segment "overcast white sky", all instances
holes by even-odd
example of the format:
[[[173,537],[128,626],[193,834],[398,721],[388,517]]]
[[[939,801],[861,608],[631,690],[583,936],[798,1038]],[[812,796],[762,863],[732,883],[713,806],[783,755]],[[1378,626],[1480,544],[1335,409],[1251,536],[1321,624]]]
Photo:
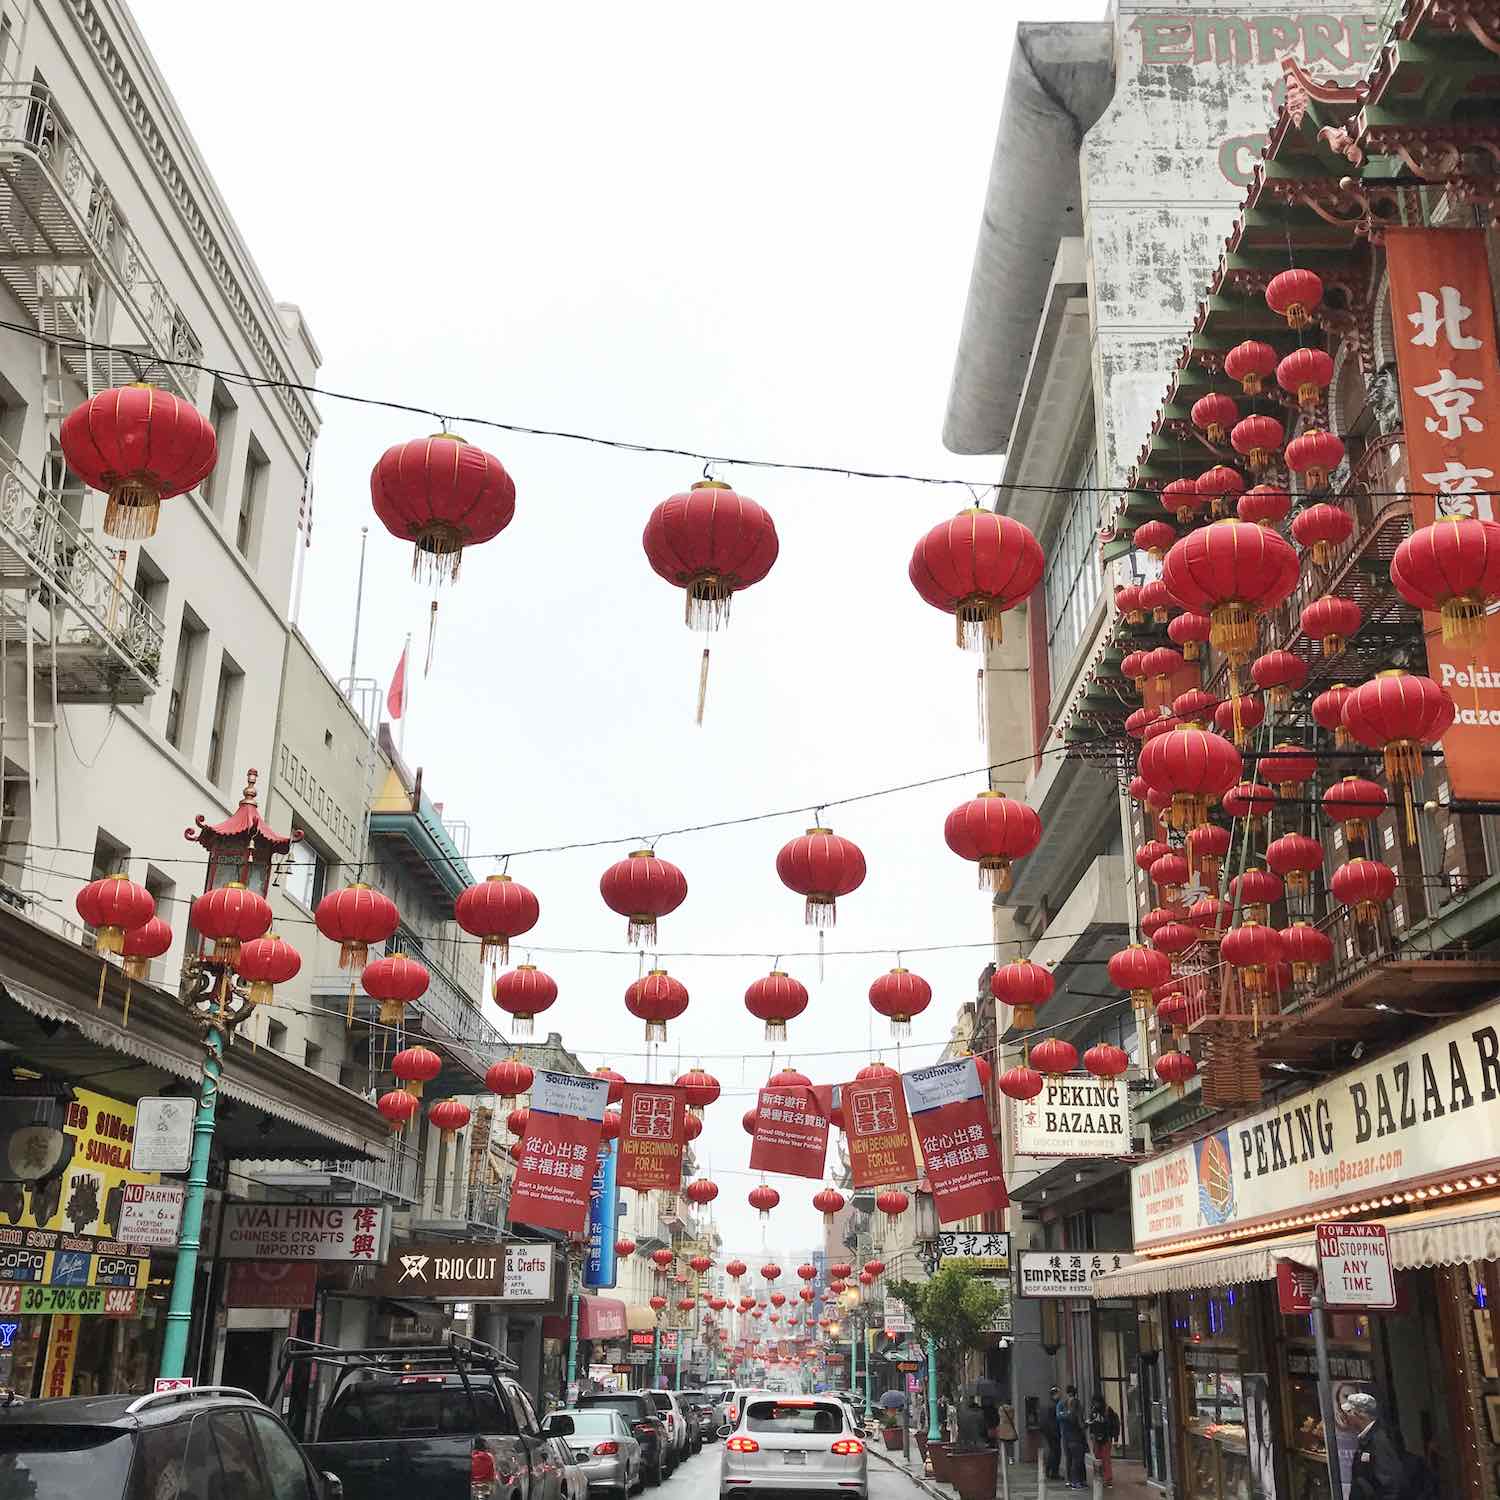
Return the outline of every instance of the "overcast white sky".
[[[939,435],[1017,11],[1008,5],[757,5],[333,4],[264,0],[250,13],[185,0],[132,0],[143,29],[276,298],[299,303],[324,356],[321,384],[468,413],[712,451],[992,479],[996,464],[945,454]],[[768,580],[736,599],[730,632],[716,639],[706,726],[692,723],[700,639],[682,626],[682,596],[648,569],[639,536],[652,506],[700,476],[691,463],[493,433],[455,426],[502,458],[518,484],[517,518],[443,596],[433,675],[415,683],[406,749],[431,794],[473,824],[475,853],[617,836],[825,800],[979,766],[974,657],[954,648],[951,622],[918,599],[905,573],[922,531],[968,502],[963,491],[725,468],[723,476],[771,510],[782,547]],[[900,947],[985,942],[988,900],[941,838],[945,812],[985,782],[981,775],[829,814],[867,853],[868,882],[841,905],[830,947],[887,950],[868,957],[786,960],[813,995],[791,1032],[791,1058],[817,1081],[844,1082],[876,1049],[897,1060],[866,993]],[[326,400],[302,626],[337,676],[347,671],[359,528],[372,524],[360,672],[387,680],[409,630],[424,639],[429,596],[409,580],[410,552],[370,516],[368,471],[384,447],[430,430],[427,422]],[[672,1071],[700,1059],[725,1085],[700,1142],[729,1248],[759,1251],[742,1115],[768,1070],[767,1046],[741,998],[768,958],[667,958],[693,997],[666,1050]],[[688,902],[662,925],[662,949],[761,954],[815,947],[773,860],[802,817],[662,842],[689,879]],[[642,1029],[621,1004],[638,959],[536,952],[562,990],[549,1022],[584,1059],[644,1077]],[[537,947],[623,948],[624,923],[601,904],[597,878],[618,853],[599,850],[513,861],[542,902]],[[936,992],[900,1062],[933,1061],[988,954],[979,947],[910,958]],[[813,1181],[782,1178],[770,1245],[799,1246],[817,1238]],[[1099,4],[1066,0],[1048,18],[1096,18]]]

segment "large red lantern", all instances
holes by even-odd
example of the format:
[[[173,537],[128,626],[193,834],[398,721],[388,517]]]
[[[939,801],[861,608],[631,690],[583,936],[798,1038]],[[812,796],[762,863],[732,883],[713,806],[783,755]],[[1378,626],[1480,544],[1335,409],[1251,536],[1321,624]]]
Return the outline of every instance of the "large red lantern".
[[[1338,466],[1345,454],[1345,445],[1336,435],[1321,429],[1310,429],[1300,434],[1288,443],[1285,450],[1285,463],[1292,472],[1303,476],[1306,485],[1313,490],[1323,489],[1328,485],[1330,475]]]
[[[1280,876],[1263,869],[1252,866],[1233,878],[1229,883],[1228,891],[1231,902],[1238,902],[1240,908],[1258,921],[1265,921],[1270,907],[1285,898],[1285,886]]]
[[[660,1294],[655,1294],[648,1299],[648,1304],[654,1312],[659,1314],[668,1307],[668,1299]]]
[[[98,953],[122,953],[126,933],[145,926],[155,916],[155,900],[146,888],[131,881],[124,874],[113,874],[94,881],[82,888],[75,899],[75,906],[83,923],[95,929],[94,946]]]
[[[1160,858],[1172,852],[1172,846],[1159,839],[1150,839],[1139,846],[1134,857],[1137,867],[1143,871],[1149,871],[1150,867]]]
[[[1029,1062],[1046,1077],[1060,1077],[1070,1072],[1077,1066],[1078,1054],[1076,1047],[1056,1037],[1048,1037],[1031,1048]]]
[[[1189,1054],[1178,1051],[1164,1052],[1156,1061],[1154,1070],[1163,1083],[1170,1085],[1175,1095],[1180,1098],[1184,1094],[1187,1082],[1198,1072],[1196,1062]]]
[[[1284,879],[1287,889],[1298,895],[1305,895],[1310,887],[1310,875],[1322,867],[1324,851],[1320,841],[1298,833],[1288,833],[1269,843],[1266,852],[1266,861],[1271,870]]]
[[[90,487],[108,495],[102,531],[121,540],[143,540],[155,534],[162,500],[191,491],[207,477],[217,462],[217,443],[212,425],[193,405],[147,383],[103,390],[73,410],[62,420],[58,440],[68,467]]]
[[[558,998],[558,986],[551,977],[533,965],[523,964],[496,976],[492,988],[492,995],[496,1005],[513,1017],[516,1035],[532,1035],[534,1017],[549,1008]]]
[[[1323,285],[1321,278],[1311,270],[1293,267],[1272,277],[1265,289],[1265,300],[1271,310],[1285,317],[1289,326],[1299,329],[1308,323],[1312,312],[1322,299]]]
[[[1226,433],[1239,417],[1239,409],[1233,398],[1218,392],[1210,392],[1194,402],[1189,413],[1193,425],[1203,432],[1211,443],[1222,443]]]
[[[869,1000],[873,1009],[890,1020],[893,1039],[904,1039],[910,1035],[912,1018],[926,1009],[932,998],[931,987],[925,979],[903,968],[898,967],[874,980],[869,990]]]
[[[1242,781],[1225,793],[1221,804],[1225,813],[1233,819],[1259,820],[1269,817],[1276,804],[1275,792],[1270,788],[1255,781]]]
[[[1160,898],[1169,904],[1177,902],[1181,896],[1181,890],[1188,882],[1191,872],[1186,859],[1175,850],[1155,861],[1148,873],[1151,880],[1158,888]]]
[[[1337,505],[1326,503],[1319,503],[1304,508],[1292,522],[1291,533],[1294,540],[1305,549],[1310,549],[1314,563],[1322,567],[1329,562],[1333,548],[1348,540],[1355,530],[1355,521],[1351,514]]]
[[[396,905],[380,892],[362,882],[324,896],[314,911],[315,924],[325,937],[340,945],[339,968],[362,970],[368,960],[368,950],[371,945],[385,942],[394,934],[400,920]]]
[[[1153,989],[1171,978],[1171,961],[1167,954],[1142,944],[1133,944],[1110,957],[1107,967],[1109,977],[1116,986],[1127,991],[1138,1014],[1149,1012]]]
[[[1269,464],[1274,453],[1280,449],[1285,435],[1283,425],[1273,417],[1258,413],[1242,418],[1231,431],[1231,444],[1237,453],[1246,458],[1252,470],[1258,472]]]
[[[600,890],[606,905],[619,914],[628,916],[627,941],[635,946],[652,947],[657,943],[657,920],[678,908],[687,896],[687,883],[680,869],[671,863],[658,857],[649,849],[633,850],[626,858],[609,867],[601,877]]]
[[[781,1269],[779,1265],[773,1262],[767,1262],[761,1266],[760,1274],[768,1283],[776,1281],[781,1276]],[[779,1203],[779,1193],[776,1199]]]
[[[1041,580],[1045,565],[1042,550],[1031,530],[1012,518],[977,508],[961,512],[958,516],[933,528],[918,542],[911,559],[908,576],[919,594],[930,605],[954,615],[958,645],[976,648],[1001,641],[1003,612],[1027,601]]]
[[[787,1033],[787,1022],[803,1012],[809,1003],[808,991],[802,983],[780,970],[773,970],[770,974],[753,982],[745,992],[745,1005],[751,1015],[764,1022],[764,1038],[769,1041],[783,1041]]]
[[[887,1188],[876,1196],[876,1208],[889,1218],[898,1217],[907,1210],[910,1200],[906,1193],[894,1188]]]
[[[984,890],[1005,892],[1011,888],[1011,862],[1032,853],[1040,842],[1042,827],[1039,816],[1027,804],[1007,798],[1003,792],[986,790],[953,810],[945,821],[944,836],[949,848],[962,858],[978,863],[979,887]]]
[[[387,1121],[393,1131],[402,1129],[407,1121],[413,1117],[419,1107],[417,1098],[410,1092],[405,1089],[393,1089],[382,1094],[377,1102],[377,1108]]]
[[[1243,476],[1235,469],[1225,465],[1216,465],[1199,476],[1195,482],[1198,493],[1202,500],[1208,504],[1210,516],[1216,517],[1222,516],[1231,503],[1236,501],[1246,488]],[[1176,597],[1176,592],[1168,582],[1169,591]]]
[[[777,875],[788,888],[805,897],[805,924],[811,926],[826,927],[836,925],[836,899],[854,892],[863,882],[866,874],[865,859],[859,846],[824,827],[813,827],[783,846],[776,858]]]
[[[1323,391],[1332,381],[1334,367],[1332,358],[1323,350],[1305,346],[1293,351],[1279,361],[1276,372],[1277,381],[1285,391],[1295,396],[1300,407],[1307,412],[1316,411]]]
[[[428,1111],[428,1118],[438,1129],[442,1137],[451,1141],[455,1135],[469,1124],[471,1117],[471,1108],[456,1099],[445,1099],[433,1104]]]
[[[662,969],[653,969],[630,985],[625,992],[625,1004],[629,1013],[646,1022],[645,1037],[647,1041],[665,1041],[667,1034],[667,1024],[684,1013],[689,1003],[689,995],[685,986]]]
[[[1168,623],[1167,632],[1170,639],[1181,648],[1185,661],[1194,661],[1199,659],[1202,644],[1208,642],[1211,636],[1212,622],[1208,616],[1191,611],[1186,611],[1173,617]]]
[[[725,1274],[733,1279],[737,1280],[745,1274],[748,1268],[745,1262],[736,1257],[725,1264]]]
[[[704,1206],[716,1199],[720,1191],[717,1184],[707,1178],[699,1178],[689,1183],[683,1191],[685,1196],[696,1205]],[[706,1270],[707,1266],[700,1268],[694,1265],[695,1270]]]
[[[1117,612],[1128,624],[1142,624],[1142,611],[1140,601],[1140,590],[1138,585],[1123,585],[1116,588],[1114,596]]]
[[[1265,715],[1264,700],[1257,695],[1243,695],[1234,697],[1219,704],[1214,715],[1214,723],[1220,733],[1230,738],[1236,747],[1242,747],[1247,744],[1252,731],[1263,722]]]
[[[501,964],[509,963],[509,941],[534,927],[539,917],[539,903],[533,892],[504,874],[495,874],[461,892],[455,903],[454,920],[466,932],[481,939],[480,962],[485,964],[493,953]]]
[[[628,1236],[622,1236],[615,1241],[615,1253],[622,1258],[627,1258],[635,1253],[637,1248],[636,1242]]]
[[[214,941],[214,956],[233,965],[238,958],[242,944],[261,936],[270,928],[273,912],[266,899],[237,881],[208,890],[194,900],[190,909],[190,922],[200,933]]]
[[[824,1187],[812,1197],[812,1205],[823,1217],[825,1226],[831,1226],[835,1215],[843,1209],[846,1200],[842,1194],[832,1187]]]
[[[702,1118],[689,1112],[685,1114],[683,1123],[685,1140],[689,1142],[696,1140],[703,1130],[703,1123]]]
[[[671,1267],[675,1258],[672,1249],[662,1247],[652,1251],[651,1258],[660,1273],[664,1273]]]
[[[643,534],[643,545],[652,569],[661,577],[685,591],[685,622],[692,629],[711,630],[727,623],[733,594],[765,579],[778,556],[779,544],[772,517],[758,504],[719,480],[703,479],[659,504],[652,512]]]
[[[1355,858],[1334,871],[1329,882],[1330,893],[1340,903],[1353,909],[1356,920],[1372,924],[1394,894],[1398,883],[1395,872],[1385,864],[1366,858]]]
[[[274,998],[274,986],[291,980],[300,972],[301,958],[293,946],[274,933],[242,943],[236,966],[237,974],[248,984],[248,998],[252,1004],[271,1004]]]
[[[1246,661],[1255,647],[1258,616],[1282,602],[1296,585],[1299,569],[1295,551],[1276,531],[1227,518],[1189,533],[1168,552],[1162,575],[1174,597],[1186,608],[1208,613],[1212,621],[1211,643],[1235,663]]]
[[[762,1183],[751,1190],[747,1197],[750,1206],[756,1210],[762,1220],[767,1220],[772,1210],[779,1204],[780,1196],[778,1191],[766,1184]],[[774,1269],[776,1275],[779,1275],[779,1268],[764,1267],[761,1274]]]
[[[791,1067],[785,1067],[768,1076],[767,1086],[773,1088],[805,1087],[810,1085],[810,1080],[807,1075]]]
[[[1265,381],[1277,367],[1277,355],[1273,347],[1263,341],[1249,340],[1235,346],[1224,356],[1223,371],[1228,378],[1239,381],[1246,395],[1260,394]]]
[[[1291,509],[1292,499],[1287,491],[1271,484],[1257,484],[1240,496],[1236,506],[1236,515],[1241,521],[1258,524],[1265,527],[1275,527],[1285,520]]]
[[[1165,692],[1174,676],[1184,668],[1184,657],[1171,647],[1156,647],[1145,654],[1142,665],[1146,676],[1150,678],[1158,691]]]
[[[1238,751],[1220,734],[1184,725],[1147,743],[1140,753],[1138,771],[1150,789],[1170,798],[1171,820],[1175,827],[1193,827],[1205,822],[1210,807],[1239,778],[1244,764]]]
[[[696,1066],[675,1079],[676,1086],[684,1090],[689,1108],[700,1113],[720,1097],[721,1089],[719,1081],[700,1067]]]
[[[1322,804],[1325,815],[1331,819],[1339,820],[1346,840],[1362,842],[1368,837],[1368,826],[1388,808],[1389,800],[1385,790],[1372,780],[1348,775],[1331,786],[1323,793]]]
[[[742,1113],[742,1128],[747,1135],[754,1136],[756,1131],[758,1120],[758,1111],[754,1107]]]
[[[415,1097],[420,1097],[424,1084],[436,1078],[442,1069],[442,1058],[434,1051],[424,1046],[416,1045],[398,1052],[392,1060],[392,1073],[396,1079],[406,1084],[409,1092]]]
[[[1196,928],[1184,921],[1170,920],[1160,924],[1150,935],[1150,945],[1170,958],[1179,956],[1195,945],[1200,939]]]
[[[144,980],[149,976],[150,962],[166,953],[172,945],[173,935],[170,925],[160,917],[152,917],[149,921],[124,933],[121,951],[123,973],[131,980]]]
[[[1272,706],[1280,710],[1289,706],[1292,694],[1306,683],[1308,672],[1306,663],[1289,651],[1276,649],[1257,657],[1251,665],[1251,680],[1265,692]]]
[[[1205,895],[1193,903],[1188,912],[1189,919],[1203,941],[1217,943],[1228,926],[1231,910],[1227,903],[1212,895]]]
[[[699,1254],[691,1257],[688,1262],[690,1269],[698,1275],[702,1275],[712,1268],[713,1262],[710,1256]],[[716,1188],[713,1196],[718,1196]],[[695,1197],[692,1201],[698,1201]]]
[[[458,437],[444,433],[393,445],[379,458],[371,474],[372,509],[391,535],[414,543],[413,574],[438,584],[457,577],[464,547],[490,541],[513,519],[516,493],[513,481],[498,458]]]
[[[361,974],[361,986],[369,997],[379,1003],[378,1020],[385,1025],[399,1024],[402,1020],[405,1006],[421,998],[430,986],[430,973],[423,964],[403,954],[391,954],[368,963]]]
[[[1411,786],[1421,776],[1423,747],[1438,742],[1457,716],[1455,706],[1448,694],[1432,679],[1392,669],[1355,688],[1344,705],[1344,726],[1360,744],[1382,750],[1386,776],[1393,786],[1401,786],[1405,796],[1408,843],[1417,840]]]
[[[1334,953],[1333,942],[1322,930],[1303,921],[1297,921],[1281,932],[1283,955],[1291,962],[1295,981],[1301,983],[1311,982],[1316,976],[1316,969],[1332,960]]]
[[[608,1086],[607,1103],[614,1104],[621,1102],[623,1098],[623,1090],[627,1081],[624,1075],[604,1064],[592,1071],[590,1076],[606,1081]]]
[[[1100,1043],[1091,1047],[1084,1053],[1082,1061],[1086,1071],[1098,1078],[1113,1078],[1122,1075],[1129,1067],[1129,1056],[1122,1048],[1108,1043]]]
[[[1040,1072],[1028,1066],[1015,1066],[1000,1074],[997,1083],[999,1090],[1012,1100],[1025,1101],[1037,1097],[1045,1086],[1045,1080]]]
[[[1483,519],[1455,515],[1441,518],[1429,526],[1418,528],[1397,547],[1389,573],[1398,594],[1415,608],[1440,614],[1443,642],[1476,649],[1484,642],[1486,609],[1500,597],[1500,525]]]
[[[1289,800],[1296,796],[1302,785],[1315,777],[1318,765],[1316,757],[1303,747],[1287,742],[1278,742],[1271,751],[1261,756],[1258,767],[1258,774],[1275,787],[1281,798]]]
[[[1354,601],[1330,595],[1313,600],[1303,606],[1300,616],[1300,626],[1303,634],[1309,638],[1318,640],[1322,654],[1327,658],[1343,653],[1347,640],[1357,633],[1362,623],[1362,612]]]
[[[1177,535],[1175,528],[1167,521],[1160,519],[1153,519],[1136,526],[1132,539],[1136,549],[1145,551],[1154,558],[1160,559],[1175,540]]]
[[[516,1058],[507,1058],[492,1064],[485,1074],[485,1082],[488,1090],[501,1098],[514,1098],[529,1091],[534,1080],[534,1071],[530,1066]]]
[[[1190,867],[1200,872],[1208,885],[1217,885],[1222,860],[1228,855],[1231,844],[1231,836],[1228,829],[1216,824],[1205,823],[1189,831],[1186,842]]]
[[[1266,993],[1269,988],[1269,971],[1282,960],[1283,952],[1278,931],[1251,918],[1239,925],[1232,927],[1223,935],[1219,948],[1221,959],[1235,969],[1246,992],[1256,996]]]
[[[1316,696],[1311,704],[1310,713],[1315,723],[1321,728],[1334,734],[1336,747],[1342,748],[1349,743],[1349,736],[1343,725],[1342,719],[1344,706],[1353,689],[1346,684],[1336,684]]]
[[[1171,703],[1172,714],[1182,723],[1203,724],[1211,717],[1218,705],[1219,700],[1212,694],[1200,688],[1191,688],[1178,695]]]
[[[1203,504],[1203,497],[1199,494],[1195,479],[1183,477],[1168,483],[1161,492],[1161,504],[1182,524],[1188,524]],[[1127,616],[1131,623],[1140,623],[1140,613],[1138,605],[1133,617]]]

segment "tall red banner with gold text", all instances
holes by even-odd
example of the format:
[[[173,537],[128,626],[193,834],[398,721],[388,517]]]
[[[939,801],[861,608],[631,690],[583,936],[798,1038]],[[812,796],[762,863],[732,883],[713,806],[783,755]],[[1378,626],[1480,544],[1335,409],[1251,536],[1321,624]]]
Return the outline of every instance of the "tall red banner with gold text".
[[[843,1111],[852,1185],[859,1188],[911,1181],[917,1176],[910,1122],[906,1108],[901,1078],[893,1072],[888,1079],[859,1080],[841,1086],[840,1103]]]
[[[675,1192],[680,1188],[686,1136],[687,1090],[673,1085],[625,1084],[623,1089],[617,1177],[618,1187]]]
[[[511,1223],[582,1233],[587,1225],[590,1190],[596,1168],[610,1081],[538,1070],[531,1085],[529,1114],[510,1201]]]
[[[999,1212],[1009,1204],[999,1157],[974,1058],[964,1057],[902,1075],[908,1108],[917,1133],[940,1224],[955,1222],[977,1214]]]
[[[758,1092],[755,1132],[752,1141],[750,1166],[753,1171],[795,1175],[819,1179],[824,1175],[829,1124],[826,1105],[819,1100],[819,1090],[807,1085],[768,1086]]]
[[[1392,228],[1384,232],[1390,283],[1390,309],[1396,347],[1414,524],[1420,528],[1443,516],[1467,516],[1496,521],[1500,473],[1500,360],[1484,230]],[[1444,769],[1454,798],[1492,799],[1500,795],[1500,616],[1488,615],[1479,649],[1443,642],[1438,615],[1425,613],[1424,626],[1430,675],[1450,693],[1459,714],[1443,738]]]

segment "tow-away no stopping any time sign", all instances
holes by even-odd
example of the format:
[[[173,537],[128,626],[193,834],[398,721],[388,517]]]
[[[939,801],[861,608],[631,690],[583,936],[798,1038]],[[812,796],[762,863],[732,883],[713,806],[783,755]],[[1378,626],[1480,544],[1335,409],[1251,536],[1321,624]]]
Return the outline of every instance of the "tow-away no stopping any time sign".
[[[1382,1224],[1322,1223],[1316,1227],[1316,1244],[1325,1305],[1329,1307],[1392,1308],[1396,1305],[1395,1283],[1390,1258],[1386,1227]]]

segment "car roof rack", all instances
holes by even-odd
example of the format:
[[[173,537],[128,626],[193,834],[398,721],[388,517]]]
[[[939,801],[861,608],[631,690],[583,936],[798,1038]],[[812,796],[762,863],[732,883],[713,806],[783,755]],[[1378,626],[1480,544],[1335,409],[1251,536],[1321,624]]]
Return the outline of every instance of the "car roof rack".
[[[280,1358],[283,1369],[296,1361],[341,1366],[348,1370],[364,1370],[393,1374],[450,1372],[460,1374],[472,1369],[491,1374],[519,1372],[518,1364],[493,1346],[463,1335],[450,1332],[442,1343],[393,1347],[343,1348],[292,1338],[284,1340]]]
[[[260,1404],[260,1399],[244,1388],[221,1385],[193,1386],[144,1394],[131,1401],[125,1408],[125,1414],[137,1414],[155,1405],[167,1404],[177,1401],[205,1396],[228,1396],[247,1399]]]

